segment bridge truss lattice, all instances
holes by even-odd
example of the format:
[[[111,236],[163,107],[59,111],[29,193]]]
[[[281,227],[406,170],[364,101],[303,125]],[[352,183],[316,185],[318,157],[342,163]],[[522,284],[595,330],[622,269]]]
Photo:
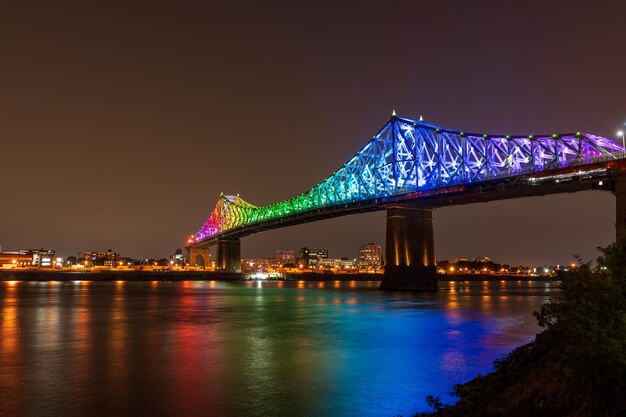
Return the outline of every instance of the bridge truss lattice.
[[[238,196],[221,195],[212,213],[200,230],[188,240],[188,245],[215,237],[227,231],[332,206],[395,196],[490,180],[501,177],[511,177],[590,164],[603,160],[623,158],[625,149],[608,138],[580,132],[563,134],[537,135],[496,135],[467,133],[401,117],[393,116],[385,126],[355,155],[344,165],[316,186],[294,198],[267,206],[258,207],[246,202]]]

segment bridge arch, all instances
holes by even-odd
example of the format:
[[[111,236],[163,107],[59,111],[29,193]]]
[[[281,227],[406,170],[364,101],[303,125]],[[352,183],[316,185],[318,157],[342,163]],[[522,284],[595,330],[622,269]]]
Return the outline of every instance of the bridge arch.
[[[205,267],[205,260],[203,255],[199,254],[198,253],[195,257],[195,258],[193,261],[194,266],[199,267]]]
[[[205,268],[209,267],[211,264],[211,254],[210,249],[207,245],[197,247],[187,247],[188,253],[188,264],[191,266]]]

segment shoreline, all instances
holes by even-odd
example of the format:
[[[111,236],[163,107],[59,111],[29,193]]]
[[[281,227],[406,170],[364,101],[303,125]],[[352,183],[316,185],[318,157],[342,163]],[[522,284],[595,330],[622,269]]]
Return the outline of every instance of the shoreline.
[[[0,270],[0,281],[73,281],[77,280],[90,281],[183,281],[191,280],[196,281],[240,281],[251,280],[250,274],[227,272],[203,271],[109,271],[87,272],[40,270]],[[282,279],[267,279],[262,281],[316,281],[320,282],[339,281],[382,281],[384,275],[379,273],[366,273],[334,274],[306,272],[308,273],[294,274],[286,273]],[[558,277],[477,274],[438,274],[438,281],[447,282],[457,282],[532,281],[538,281],[545,282],[558,280]]]

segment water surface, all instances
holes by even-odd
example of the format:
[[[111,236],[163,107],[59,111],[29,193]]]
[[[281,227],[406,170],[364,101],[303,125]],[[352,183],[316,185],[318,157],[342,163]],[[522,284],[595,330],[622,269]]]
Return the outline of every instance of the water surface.
[[[182,282],[0,282],[0,416],[237,416],[410,416],[427,408],[423,398],[430,393],[450,402],[451,387],[492,369],[493,360],[533,338],[539,330],[531,314],[557,290],[556,283],[530,282],[439,283],[443,290],[433,294],[413,294],[377,291],[378,282]]]

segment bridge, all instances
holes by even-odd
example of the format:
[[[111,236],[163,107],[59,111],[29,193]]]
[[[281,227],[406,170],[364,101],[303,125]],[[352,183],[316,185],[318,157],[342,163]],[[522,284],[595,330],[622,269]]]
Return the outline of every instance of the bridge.
[[[253,233],[350,214],[383,210],[387,211],[385,271],[381,289],[436,289],[437,285],[433,231],[433,209],[445,206],[595,189],[615,193],[617,206],[616,233],[618,238],[626,238],[626,149],[608,138],[582,132],[532,135],[512,135],[468,133],[398,116],[394,113],[391,118],[356,155],[323,181],[309,190],[288,200],[261,207],[250,204],[237,195],[220,195],[215,208],[201,228],[186,244],[192,264],[199,255],[210,260],[209,246],[217,244],[217,269],[226,272],[241,272],[240,239]]]

